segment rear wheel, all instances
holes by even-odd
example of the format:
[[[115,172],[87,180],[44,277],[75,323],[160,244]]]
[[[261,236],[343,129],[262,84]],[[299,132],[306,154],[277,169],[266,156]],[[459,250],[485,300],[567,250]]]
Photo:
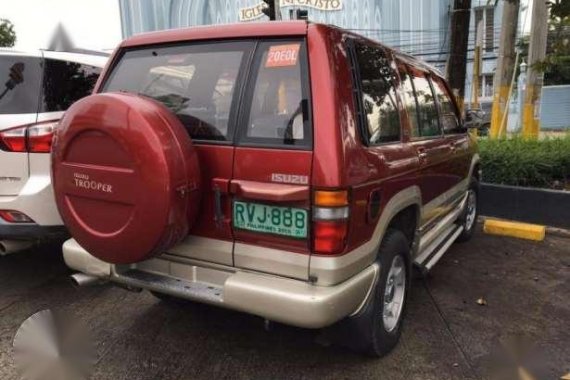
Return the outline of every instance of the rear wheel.
[[[350,318],[344,322],[348,328],[344,337],[346,345],[354,349],[372,356],[381,357],[390,352],[396,345],[400,337],[410,283],[410,266],[408,262],[410,247],[405,235],[400,231],[389,228],[386,233],[380,248],[377,261],[380,266],[380,272],[373,292],[364,309],[356,316]]]

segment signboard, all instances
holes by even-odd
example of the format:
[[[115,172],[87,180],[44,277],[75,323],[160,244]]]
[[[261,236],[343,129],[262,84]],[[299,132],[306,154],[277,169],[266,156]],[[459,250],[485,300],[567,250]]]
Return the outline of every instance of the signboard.
[[[260,18],[264,15],[262,11],[262,9],[266,6],[263,2],[258,4],[251,7],[240,8],[239,11],[239,21],[251,21]]]
[[[281,8],[288,7],[308,7],[316,9],[323,11],[337,11],[342,9],[343,4],[343,0],[279,0],[280,6]]]
[[[316,9],[322,11],[338,11],[343,9],[343,0],[278,0],[280,8],[293,7],[307,7]],[[250,7],[240,8],[238,17],[240,21],[250,21],[258,19],[264,16],[262,9],[267,6],[262,2]]]

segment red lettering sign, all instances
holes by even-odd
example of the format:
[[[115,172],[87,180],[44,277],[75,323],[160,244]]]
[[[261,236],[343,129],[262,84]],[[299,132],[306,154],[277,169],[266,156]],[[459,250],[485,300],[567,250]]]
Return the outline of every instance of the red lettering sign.
[[[265,67],[277,67],[292,66],[296,65],[298,57],[299,52],[300,44],[289,44],[287,45],[275,45],[270,47],[265,64]]]

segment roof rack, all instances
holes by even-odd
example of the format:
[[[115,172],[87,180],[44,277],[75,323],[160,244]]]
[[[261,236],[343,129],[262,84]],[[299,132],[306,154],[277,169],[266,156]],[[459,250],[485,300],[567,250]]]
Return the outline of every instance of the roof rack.
[[[93,55],[105,57],[109,57],[112,53],[96,50],[86,49],[82,48],[68,47],[69,48],[61,49],[42,49],[40,50],[47,51],[58,52],[69,53],[84,54],[89,55]]]

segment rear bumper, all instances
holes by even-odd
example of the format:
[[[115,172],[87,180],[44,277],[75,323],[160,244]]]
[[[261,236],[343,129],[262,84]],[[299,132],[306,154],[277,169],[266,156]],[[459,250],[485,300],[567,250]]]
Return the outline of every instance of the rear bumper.
[[[372,289],[379,271],[377,264],[373,264],[354,276],[339,284],[332,286],[319,286],[306,282],[257,272],[243,271],[237,268],[195,261],[171,255],[164,255],[140,264],[122,267],[103,262],[92,256],[71,239],[64,244],[63,251],[66,264],[71,268],[81,272],[128,286],[166,293],[178,297],[211,304],[252,314],[271,320],[305,328],[321,328],[332,324],[358,311],[364,303]]]
[[[17,195],[4,195],[0,196],[0,209],[5,210],[15,210],[24,213],[34,221],[36,225],[43,226],[60,226],[64,225],[57,209],[48,170],[46,174],[38,175],[31,175],[24,186]]]
[[[0,240],[10,239],[11,240],[27,240],[50,239],[64,238],[70,235],[68,233],[64,226],[43,226],[33,223],[23,223],[19,224],[9,223],[0,220]]]

